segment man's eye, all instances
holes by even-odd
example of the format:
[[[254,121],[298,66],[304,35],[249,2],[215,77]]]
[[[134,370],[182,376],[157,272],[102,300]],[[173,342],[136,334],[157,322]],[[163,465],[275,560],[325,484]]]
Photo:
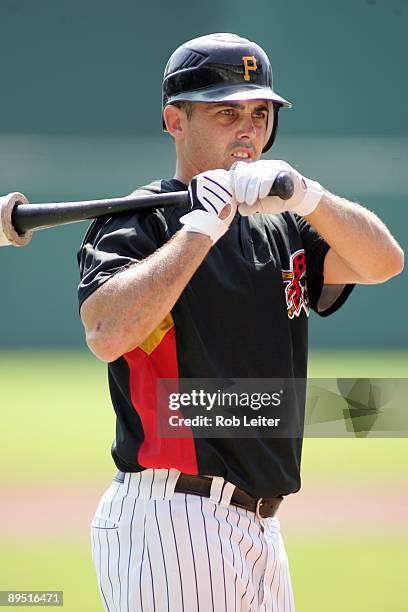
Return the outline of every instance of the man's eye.
[[[267,112],[265,111],[257,111],[254,113],[254,117],[257,119],[267,119]]]
[[[232,116],[234,112],[233,109],[223,109],[222,111],[221,109],[221,114],[224,115],[228,116]]]

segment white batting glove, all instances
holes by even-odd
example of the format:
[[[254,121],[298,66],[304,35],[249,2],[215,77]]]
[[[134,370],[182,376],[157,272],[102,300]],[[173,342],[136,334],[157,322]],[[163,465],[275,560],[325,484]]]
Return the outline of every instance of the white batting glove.
[[[309,214],[315,210],[319,203],[323,194],[322,186],[317,182],[304,177],[296,170],[286,162],[279,160],[261,160],[252,163],[238,162],[230,169],[231,179],[231,184],[234,190],[235,198],[239,204],[238,209],[241,215],[246,216],[257,213],[270,214],[278,214],[287,211],[291,211],[303,216]],[[276,196],[267,196],[278,174],[283,171],[288,172],[291,176],[294,183],[294,194],[289,200],[283,200]]]
[[[182,231],[201,233],[209,236],[214,245],[228,229],[236,212],[237,205],[233,197],[233,193],[230,182],[230,174],[227,170],[218,169],[204,172],[193,178],[188,188],[190,200],[192,207],[191,211],[180,218],[181,223],[183,224]],[[227,204],[231,205],[230,212],[226,218],[220,219],[219,214]]]

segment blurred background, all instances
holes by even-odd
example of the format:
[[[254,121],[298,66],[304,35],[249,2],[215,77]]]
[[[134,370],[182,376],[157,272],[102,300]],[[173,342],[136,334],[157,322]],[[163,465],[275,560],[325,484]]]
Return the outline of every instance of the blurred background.
[[[294,104],[293,109],[281,111],[278,140],[267,156],[284,159],[331,190],[359,202],[380,215],[405,250],[408,244],[407,181],[408,154],[407,55],[408,3],[404,0],[258,0],[251,4],[235,0],[204,3],[193,0],[172,3],[94,0],[2,0],[0,7],[0,192],[21,191],[34,203],[120,196],[156,178],[171,177],[174,170],[173,142],[161,130],[161,77],[172,50],[188,39],[211,32],[231,31],[257,41],[268,52],[273,66],[275,90]],[[87,226],[85,222],[36,233],[31,244],[24,249],[6,248],[0,250],[0,267],[3,279],[0,306],[0,366],[2,441],[0,448],[0,589],[64,589],[66,611],[101,610],[90,558],[88,524],[101,494],[114,472],[109,450],[115,427],[103,366],[85,350],[75,293],[78,279],[76,254]],[[291,564],[298,611],[373,612],[407,610],[408,597],[402,586],[407,564],[407,440],[402,438],[384,439],[355,439],[305,440],[302,490],[282,508],[281,521]],[[342,310],[327,319],[310,316],[311,376],[407,377],[408,365],[407,287],[406,272],[385,284],[357,287]]]

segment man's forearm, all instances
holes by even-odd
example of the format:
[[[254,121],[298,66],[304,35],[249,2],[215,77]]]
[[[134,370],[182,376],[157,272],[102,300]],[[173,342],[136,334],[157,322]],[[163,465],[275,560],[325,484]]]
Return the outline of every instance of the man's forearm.
[[[113,276],[85,301],[81,309],[81,316],[86,332],[88,346],[97,356],[105,361],[113,361],[123,354],[131,350],[143,342],[171,310],[178,298],[211,247],[211,241],[208,236],[197,233],[179,232],[171,240],[145,260],[131,266]]]
[[[333,250],[360,276],[373,281],[385,280],[391,276],[400,272],[403,265],[403,252],[383,222],[372,212],[360,205],[349,201],[324,190],[323,196],[316,210],[305,217],[309,222],[330,245]]]

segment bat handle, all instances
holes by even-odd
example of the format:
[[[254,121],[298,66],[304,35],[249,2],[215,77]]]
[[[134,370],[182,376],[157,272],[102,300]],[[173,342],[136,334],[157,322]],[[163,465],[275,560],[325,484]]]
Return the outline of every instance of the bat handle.
[[[291,198],[293,194],[294,190],[294,184],[292,178],[288,172],[283,171],[278,174],[275,180],[269,193],[270,196],[277,196],[283,200],[287,200]]]

